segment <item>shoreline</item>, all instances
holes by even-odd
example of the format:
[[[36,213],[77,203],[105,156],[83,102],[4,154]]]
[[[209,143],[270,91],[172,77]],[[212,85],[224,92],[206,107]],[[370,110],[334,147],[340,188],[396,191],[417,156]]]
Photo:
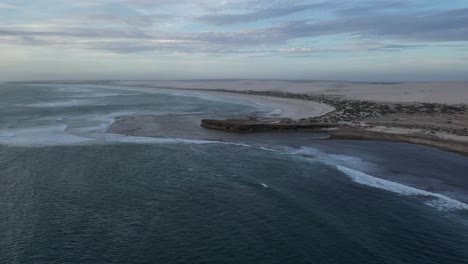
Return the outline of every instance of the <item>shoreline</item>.
[[[452,124],[452,117],[463,116],[468,118],[468,106],[463,104],[451,105],[433,103],[391,104],[354,100],[331,98],[324,96],[314,96],[288,93],[248,91],[221,91],[226,92],[260,95],[293,98],[297,101],[312,101],[329,104],[337,109],[322,116],[296,120],[287,120],[286,127],[281,129],[273,128],[269,131],[284,131],[289,129],[296,132],[300,126],[307,127],[316,124],[317,128],[309,129],[308,132],[326,133],[330,136],[327,140],[369,140],[399,142],[427,146],[459,154],[468,157],[468,123],[461,123],[464,127],[452,128],[444,124]],[[416,120],[425,118],[431,121],[443,115],[444,125],[428,123],[419,124],[415,123],[403,122],[399,124],[392,124],[387,117],[404,113]],[[327,125],[335,128],[331,129],[321,129]],[[265,128],[258,131],[268,131],[268,124]],[[223,128],[215,127],[214,129],[229,131]],[[363,109],[363,105],[368,106],[371,110]],[[213,129],[213,127],[204,126],[202,121],[202,126]],[[249,124],[250,120],[244,122]],[[344,103],[344,107],[339,105]],[[382,123],[382,120],[388,121]]]
[[[379,102],[406,103],[420,102],[427,103],[460,104],[458,103],[468,104],[468,81],[458,81],[406,82],[369,82],[318,80],[254,80],[250,79],[220,80],[150,80],[144,81],[140,80],[126,81],[105,81],[109,84],[131,86],[136,87],[141,86],[157,88],[185,89],[190,90],[215,90],[246,91],[250,90],[258,92],[289,92],[295,94],[302,94],[318,96],[337,97],[352,100],[359,100]]]
[[[378,141],[384,141],[406,143],[430,147],[468,157],[468,143],[459,141],[449,140],[444,140],[439,138],[420,135],[402,134],[395,134],[372,131],[345,129],[328,132],[329,137],[321,140],[334,140],[338,141],[343,140],[355,140]]]
[[[310,101],[296,100],[295,98],[281,97],[277,97],[259,94],[250,94],[238,93],[230,91],[220,90],[188,89],[184,91],[190,91],[213,96],[218,98],[222,98],[228,101],[234,100],[240,100],[246,103],[254,104],[261,107],[267,107],[274,108],[277,112],[268,116],[264,116],[263,118],[273,117],[277,117],[278,120],[285,119],[293,119],[297,120],[310,117],[319,117],[330,113],[336,110],[334,107],[325,103],[316,101]]]
[[[256,117],[259,124],[279,124],[290,125],[293,132],[299,127],[313,125],[328,125],[335,128],[315,129],[308,132],[317,133],[325,133],[329,135],[328,140],[377,140],[408,143],[427,146],[468,156],[468,105],[464,104],[422,103],[395,102],[389,103],[341,98],[336,96],[259,90],[238,90],[193,88],[163,87],[137,85],[133,84],[120,85],[117,89],[136,90],[147,92],[157,92],[182,93],[205,98],[230,102],[235,101],[245,104],[281,109],[281,112],[268,116]],[[157,133],[140,132],[135,134],[142,136],[157,136]],[[246,118],[245,122],[251,122],[252,115],[238,118]],[[139,125],[134,119],[139,117],[132,116],[133,122],[130,126]],[[109,129],[118,133],[122,133],[121,129]],[[225,132],[213,133],[218,137]],[[198,131],[197,138],[205,132]],[[116,89],[114,85],[108,89]],[[269,128],[261,130],[265,133]],[[278,131],[288,131],[282,128]],[[275,128],[270,131],[279,130]],[[144,119],[148,120],[148,115]],[[206,132],[212,136],[211,132]],[[122,123],[122,119],[118,121]]]
[[[201,126],[208,129],[217,130],[230,133],[242,134],[249,133],[260,133],[264,132],[275,133],[287,132],[324,133],[329,136],[320,140],[357,140],[380,141],[400,142],[432,147],[442,150],[459,154],[464,156],[468,156],[468,142],[440,138],[432,135],[428,135],[421,133],[402,133],[398,134],[394,133],[387,133],[379,131],[371,131],[363,129],[349,128],[334,128],[329,124],[322,124],[318,123],[312,124],[274,124],[248,120],[202,120]]]
[[[296,98],[277,96],[271,96],[267,94],[249,94],[226,90],[192,89],[180,88],[160,87],[111,84],[89,84],[98,86],[101,88],[113,90],[138,91],[150,93],[165,93],[175,95],[191,96],[214,101],[219,101],[233,103],[250,106],[256,106],[260,108],[269,108],[274,112],[260,117],[267,118],[272,118],[278,120],[285,119],[302,119],[312,117],[319,117],[330,113],[336,110],[333,106],[320,101],[310,101],[296,100]]]

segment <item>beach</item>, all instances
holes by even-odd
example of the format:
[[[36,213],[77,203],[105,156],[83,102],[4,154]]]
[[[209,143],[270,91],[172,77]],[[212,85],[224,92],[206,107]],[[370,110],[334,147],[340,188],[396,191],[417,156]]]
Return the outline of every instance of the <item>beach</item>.
[[[255,124],[277,122],[291,124],[329,124],[335,128],[317,129],[317,132],[329,133],[333,139],[357,139],[396,141],[431,146],[445,150],[468,155],[468,82],[402,83],[377,83],[274,81],[231,80],[229,81],[137,81],[112,82],[116,84],[152,92],[161,89],[211,95],[224,100],[242,101],[247,104],[255,104],[267,106],[277,109],[269,115],[257,116]],[[143,120],[139,125],[132,116],[133,126],[147,126],[148,120]],[[151,130],[145,129],[146,132],[136,133],[140,136],[151,136]],[[118,132],[117,126],[112,126],[111,131]],[[123,126],[129,125],[121,120],[119,124]],[[223,120],[223,116],[209,116]],[[241,116],[238,118],[251,118],[251,116]],[[252,123],[251,119],[245,122]]]
[[[321,95],[342,97],[348,99],[365,100],[383,102],[419,102],[453,104],[466,104],[468,101],[468,93],[466,92],[468,85],[468,81],[426,82],[377,83],[363,82],[325,81],[304,81],[270,80],[214,80],[210,81],[202,80],[189,80],[185,81],[117,81],[113,83],[131,86],[140,86],[161,88],[190,89],[200,89],[213,90],[224,89],[234,91],[246,91],[248,90],[260,92],[270,91],[275,92],[287,92],[299,94]]]

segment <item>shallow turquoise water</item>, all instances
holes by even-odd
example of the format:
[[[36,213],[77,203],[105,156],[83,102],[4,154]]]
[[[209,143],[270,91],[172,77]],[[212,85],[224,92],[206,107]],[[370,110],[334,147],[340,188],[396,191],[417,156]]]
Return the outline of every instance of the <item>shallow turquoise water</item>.
[[[0,90],[0,263],[468,263],[468,211],[463,209],[464,199],[462,194],[452,193],[435,194],[435,184],[424,189],[431,195],[408,193],[408,185],[394,185],[401,175],[432,178],[446,174],[446,180],[462,187],[466,185],[465,173],[468,169],[468,160],[457,155],[412,145],[374,142],[312,143],[302,147],[282,144],[261,144],[250,142],[231,144],[178,139],[160,140],[111,137],[103,135],[102,129],[116,113],[216,112],[255,111],[239,104],[194,97],[165,94],[138,94],[114,90],[68,88],[64,90],[44,87],[9,86]],[[348,168],[358,176],[340,171],[338,166]],[[93,102],[77,101],[87,93]],[[372,176],[385,177],[385,182]]]

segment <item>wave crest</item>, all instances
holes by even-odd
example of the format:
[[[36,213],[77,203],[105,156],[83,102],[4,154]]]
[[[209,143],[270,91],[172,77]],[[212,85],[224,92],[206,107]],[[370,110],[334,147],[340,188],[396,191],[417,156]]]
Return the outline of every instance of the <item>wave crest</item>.
[[[411,196],[424,196],[432,199],[425,203],[430,206],[434,207],[441,211],[468,210],[468,204],[459,201],[441,194],[426,191],[398,183],[375,177],[359,171],[342,166],[336,165],[337,169],[345,174],[354,182],[363,185],[371,187],[396,193],[400,195]]]

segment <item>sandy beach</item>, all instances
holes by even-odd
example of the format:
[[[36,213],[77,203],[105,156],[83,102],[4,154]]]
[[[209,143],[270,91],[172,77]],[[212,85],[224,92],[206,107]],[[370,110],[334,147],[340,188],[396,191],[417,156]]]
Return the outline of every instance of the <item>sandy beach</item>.
[[[220,80],[206,81],[201,81],[119,81],[114,83],[124,85],[184,89],[200,89],[215,90],[224,89],[234,91],[247,91],[245,90],[260,91],[287,92],[301,94],[336,96],[347,99],[366,100],[382,102],[403,102],[407,103],[416,102],[438,103],[451,104],[468,104],[468,81],[430,82],[390,83],[341,82],[339,81],[282,81],[260,80],[238,80],[224,81]]]
[[[221,98],[224,100],[233,101],[241,101],[244,103],[270,107],[275,109],[275,111],[269,115],[273,117],[299,119],[309,117],[316,117],[324,115],[334,111],[334,107],[323,103],[315,102],[310,102],[288,98],[274,97],[258,95],[236,94],[225,92],[214,91],[212,92],[207,91],[203,94],[211,95],[215,98]]]
[[[295,124],[331,124],[336,128],[317,129],[317,132],[330,134],[332,139],[355,139],[397,141],[425,145],[468,155],[468,82],[401,83],[311,82],[302,82],[246,80],[229,80],[227,81],[113,81],[112,85],[121,85],[123,89],[137,89],[149,92],[168,91],[186,93],[199,96],[208,96],[212,100],[221,100],[265,107],[275,110],[263,116],[258,122],[275,122]],[[164,134],[154,132],[159,130],[151,129],[159,118],[145,116],[118,120],[109,132],[146,136],[160,136]],[[195,128],[198,116],[180,123],[190,124],[190,135],[198,137],[206,137],[208,132]],[[132,127],[140,127],[137,132]]]
[[[205,98],[212,100],[219,101],[233,102],[248,105],[269,108],[273,110],[265,116],[276,119],[285,118],[298,119],[312,117],[322,116],[335,110],[334,107],[323,103],[297,100],[289,98],[246,94],[233,93],[213,90],[199,91],[194,88],[176,87],[171,88],[155,86],[147,84],[139,84],[124,82],[116,82],[115,84],[122,86],[109,86],[110,89],[117,89],[141,91],[151,93],[159,93],[163,92],[181,94]]]

